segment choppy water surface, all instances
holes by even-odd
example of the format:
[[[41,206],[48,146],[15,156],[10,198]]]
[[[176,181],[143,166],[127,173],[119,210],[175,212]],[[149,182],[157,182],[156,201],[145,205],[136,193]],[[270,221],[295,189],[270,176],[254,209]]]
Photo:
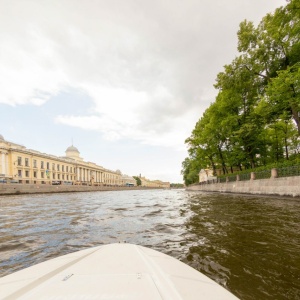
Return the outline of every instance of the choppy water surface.
[[[163,252],[179,259],[202,272],[221,284],[242,299],[300,299],[300,200],[197,193],[180,190],[144,190],[142,191],[125,191],[61,194],[41,195],[24,195],[0,197],[0,277],[51,258],[89,247],[120,241],[140,244]]]

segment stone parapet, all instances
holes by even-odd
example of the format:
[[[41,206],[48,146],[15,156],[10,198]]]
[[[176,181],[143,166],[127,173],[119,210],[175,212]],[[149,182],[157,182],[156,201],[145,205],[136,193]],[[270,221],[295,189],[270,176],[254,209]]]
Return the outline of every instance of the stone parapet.
[[[187,190],[200,191],[205,191],[227,193],[237,193],[241,194],[243,193],[248,194],[271,195],[275,195],[296,197],[300,197],[300,176],[294,176],[292,177],[286,177],[276,178],[272,177],[269,179],[260,179],[243,181],[239,181],[219,183],[210,184],[194,185],[187,187]]]
[[[40,184],[42,185],[36,184],[9,184],[5,183],[0,185],[0,195],[8,195],[27,194],[50,193],[56,193],[79,192],[83,192],[104,191],[127,190],[152,189],[150,187],[135,187],[113,186],[93,186],[71,185],[52,185]]]

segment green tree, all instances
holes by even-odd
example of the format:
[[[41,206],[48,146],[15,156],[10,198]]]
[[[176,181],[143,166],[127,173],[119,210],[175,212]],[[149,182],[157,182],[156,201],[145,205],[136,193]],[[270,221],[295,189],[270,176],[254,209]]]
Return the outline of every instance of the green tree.
[[[199,161],[198,161],[195,159],[186,158],[182,163],[182,169],[181,174],[183,175],[183,179],[186,185],[189,185],[195,183],[199,181]]]
[[[225,66],[223,71],[218,74],[215,86],[219,91],[215,101],[206,110],[197,123],[190,137],[186,140],[189,156],[183,163],[182,173],[186,183],[196,182],[200,169],[210,167],[215,173],[216,169],[221,169],[224,174],[235,168],[253,168],[257,166],[288,159],[299,152],[300,114],[300,75],[299,71],[300,59],[300,9],[299,0],[290,0],[286,5],[265,16],[256,28],[253,23],[246,20],[241,22],[238,34],[238,48],[240,55],[233,60],[231,64]],[[298,131],[296,135],[295,124]]]
[[[136,180],[137,186],[141,186],[142,182],[141,184],[141,180],[140,177],[136,176],[134,176],[132,177]]]
[[[253,23],[246,20],[240,23],[240,28],[238,32],[238,50],[249,60],[250,64],[246,64],[246,67],[254,73],[268,81],[271,78],[277,76],[276,72],[279,70],[285,70],[289,66],[293,65],[299,61],[300,46],[299,42],[300,24],[300,6],[298,0],[292,0],[285,6],[279,7],[274,13],[270,13],[265,16],[256,28],[254,27]]]
[[[275,120],[280,119],[286,121],[293,119],[297,127],[298,133],[300,136],[300,119],[299,121],[300,113],[300,62],[295,65],[284,70],[278,71],[278,76],[272,79],[267,88],[267,100],[270,105],[269,110],[271,114]]]
[[[263,83],[260,77],[255,73],[244,66],[248,63],[243,56],[239,56],[229,65],[225,66],[224,72],[219,73],[217,77],[217,82],[214,86],[219,90],[219,94],[216,100],[217,103],[223,107],[225,117],[223,123],[227,123],[227,128],[230,128],[230,135],[228,138],[232,145],[232,148],[244,152],[244,159],[248,160],[242,162],[247,165],[249,161],[250,167],[255,167],[256,163],[256,156],[259,152],[259,146],[262,142],[258,139],[261,128],[260,124],[262,121],[255,112],[254,107],[258,104],[259,96],[259,92]]]

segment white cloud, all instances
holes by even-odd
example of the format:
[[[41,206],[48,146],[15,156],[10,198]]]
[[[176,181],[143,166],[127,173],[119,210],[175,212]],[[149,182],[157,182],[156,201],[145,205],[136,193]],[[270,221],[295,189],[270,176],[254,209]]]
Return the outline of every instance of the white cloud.
[[[88,130],[101,132],[106,139],[110,140],[129,139],[139,141],[144,144],[156,146],[173,147],[177,149],[182,149],[184,140],[190,133],[186,126],[186,119],[194,119],[198,117],[198,111],[194,112],[188,111],[180,111],[177,107],[181,103],[174,101],[173,95],[165,88],[160,86],[151,93],[139,92],[119,88],[87,87],[85,84],[84,89],[94,101],[94,106],[90,111],[91,115],[61,115],[57,116],[55,122]],[[177,113],[173,113],[174,109]]]
[[[95,130],[102,133],[109,140],[126,138],[140,141],[145,144],[182,147],[184,139],[189,135],[196,121],[215,95],[213,85],[217,72],[221,71],[222,66],[233,58],[236,46],[236,34],[239,22],[246,18],[258,20],[269,10],[273,10],[276,5],[285,4],[283,0],[272,1],[262,0],[229,0],[147,1],[103,1],[58,0],[54,1],[23,1],[11,0],[1,2],[0,31],[1,46],[0,51],[0,103],[15,105],[25,104],[42,105],[54,95],[67,88],[83,91],[91,98],[94,104],[90,109],[90,115],[61,115],[56,117],[56,122],[89,130]]]

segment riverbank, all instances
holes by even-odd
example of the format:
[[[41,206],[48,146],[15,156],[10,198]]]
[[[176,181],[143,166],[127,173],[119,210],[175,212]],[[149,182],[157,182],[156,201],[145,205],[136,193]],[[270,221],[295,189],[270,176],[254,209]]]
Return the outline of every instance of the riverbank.
[[[202,184],[198,184],[192,185],[187,187],[187,190],[194,191],[204,191],[211,192],[230,193],[245,194],[266,195],[275,195],[279,196],[300,197],[300,176],[295,176],[291,177],[276,178],[264,179],[253,179],[245,181],[235,181],[220,183]]]
[[[36,184],[10,184],[4,183],[6,184],[0,184],[0,195],[5,195],[28,194],[51,193],[58,193],[81,192],[105,191],[137,190],[154,189],[154,188],[137,186],[133,187],[119,186],[96,186],[74,185],[50,185],[40,184],[42,185]]]

